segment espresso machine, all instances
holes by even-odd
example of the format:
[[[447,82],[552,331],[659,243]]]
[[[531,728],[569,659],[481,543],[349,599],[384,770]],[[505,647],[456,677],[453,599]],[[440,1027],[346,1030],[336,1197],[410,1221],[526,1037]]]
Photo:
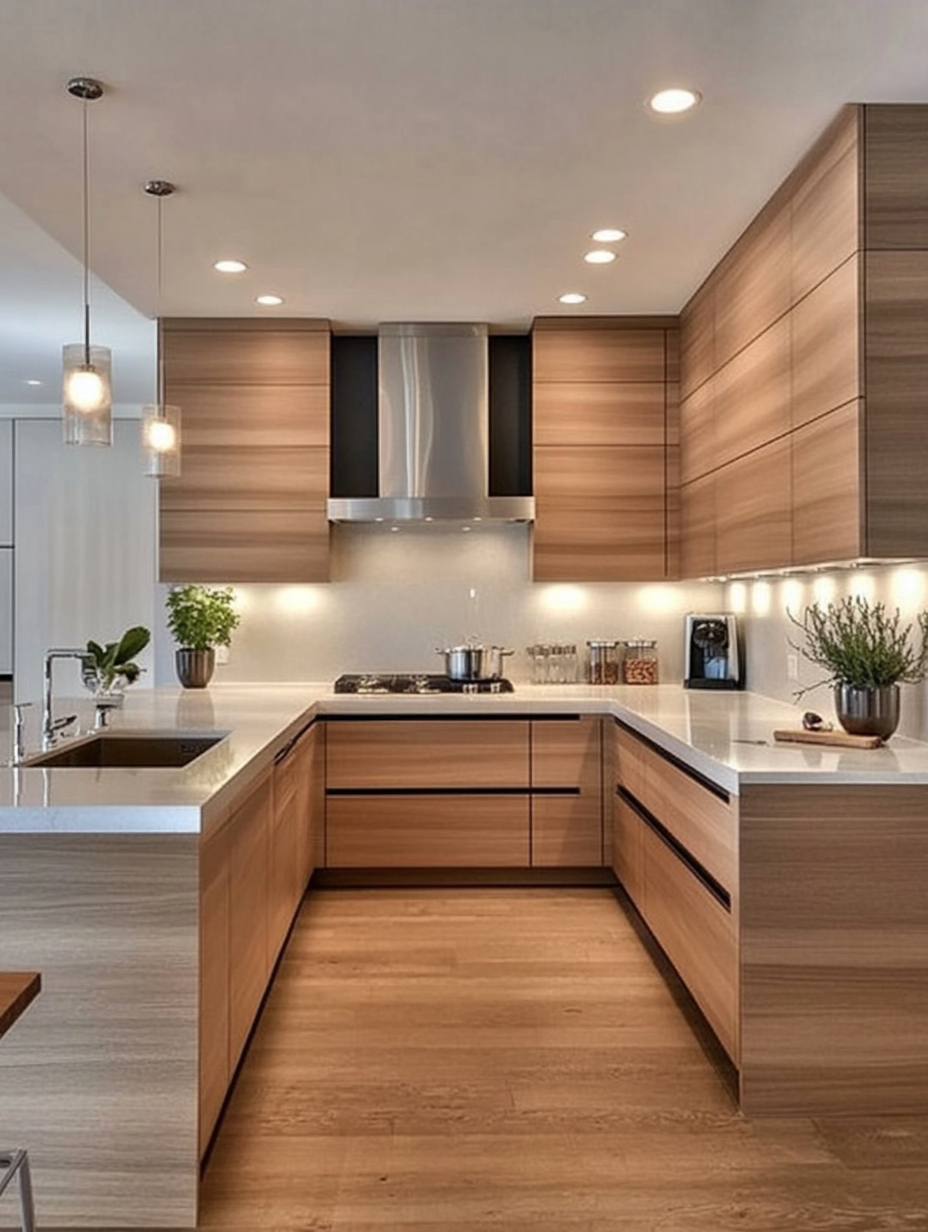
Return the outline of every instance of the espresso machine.
[[[740,689],[744,687],[744,662],[743,647],[737,617],[732,613],[710,614],[691,614],[685,617],[685,652],[684,687],[695,689]]]

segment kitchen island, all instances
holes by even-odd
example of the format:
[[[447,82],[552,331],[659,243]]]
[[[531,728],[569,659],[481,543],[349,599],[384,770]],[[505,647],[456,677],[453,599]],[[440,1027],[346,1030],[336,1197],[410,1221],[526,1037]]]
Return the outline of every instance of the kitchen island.
[[[601,716],[606,773],[606,867],[617,867],[611,805],[622,772],[612,763],[614,732],[625,732],[697,786],[724,798],[736,824],[736,874],[728,888],[737,1008],[730,1053],[742,1076],[742,1104],[748,1112],[786,1112],[802,1107],[872,1111],[925,1110],[928,1063],[928,919],[923,879],[928,855],[928,746],[900,738],[872,753],[766,744],[774,727],[795,725],[795,709],[752,695],[694,695],[673,687],[522,686],[505,696],[335,697],[328,686],[303,684],[137,692],[114,721],[117,729],[229,733],[188,767],[169,770],[69,770],[19,767],[0,769],[0,965],[42,969],[45,989],[28,1034],[9,1040],[0,1062],[0,1125],[33,1155],[40,1223],[52,1226],[189,1228],[195,1225],[199,1163],[311,868],[325,864],[319,794],[306,781],[325,781],[317,734],[328,721],[396,719],[555,719],[570,715]],[[643,893],[626,886],[647,921],[655,887],[636,854]],[[691,936],[686,891],[670,902],[680,932]],[[674,961],[674,936],[652,929]],[[309,837],[291,822],[308,816]]]

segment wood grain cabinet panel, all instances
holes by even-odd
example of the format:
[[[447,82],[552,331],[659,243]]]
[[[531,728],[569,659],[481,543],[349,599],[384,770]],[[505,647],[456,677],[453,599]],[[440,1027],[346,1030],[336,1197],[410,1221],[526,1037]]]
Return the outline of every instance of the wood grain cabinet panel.
[[[230,839],[230,866],[229,885],[230,919],[229,937],[230,949],[229,993],[230,1001],[230,1072],[234,1071],[243,1050],[264,992],[270,967],[267,914],[269,875],[269,848],[272,812],[271,777],[266,773],[235,811],[229,823]]]
[[[534,443],[543,446],[599,446],[630,445],[663,446],[665,430],[665,385],[661,382],[585,382],[537,383],[533,397]]]
[[[533,334],[533,378],[536,383],[553,382],[585,383],[596,382],[632,382],[663,383],[665,376],[664,328],[631,328],[621,323],[621,319],[597,323],[593,320],[565,328],[556,328],[544,319],[537,321]]]
[[[797,564],[850,560],[864,554],[861,518],[863,508],[860,441],[861,429],[859,404],[855,401],[796,430],[792,437],[793,561]]]
[[[162,330],[166,344],[165,359],[169,365],[166,374],[172,385],[185,386],[196,383],[212,386],[329,386],[328,322],[308,320],[273,321],[194,318],[170,318],[163,321]]]
[[[529,722],[520,720],[402,720],[328,721],[326,739],[326,781],[328,790],[394,788],[460,788],[529,787]]]
[[[680,319],[680,397],[685,400],[713,374],[717,368],[715,342],[715,290],[713,280],[707,279],[683,308]]]
[[[527,789],[525,795],[452,795],[328,796],[326,819],[326,866],[330,869],[441,868],[528,868],[530,861],[530,800]]]
[[[680,482],[684,484],[707,474],[719,465],[716,438],[716,376],[710,376],[680,404]]]
[[[569,867],[600,866],[603,862],[602,772],[601,720],[597,717],[590,716],[572,720],[548,720],[532,722],[532,788],[564,789],[565,795],[534,794],[532,798],[532,865],[539,867]]]
[[[713,404],[715,465],[723,465],[788,433],[791,426],[790,401],[790,326],[788,318],[782,318],[756,337],[713,377],[714,400]]]
[[[652,580],[665,578],[665,451],[659,447],[561,448],[541,447],[535,450],[536,517],[534,531],[534,580],[539,581],[570,580],[579,581]]]
[[[199,1093],[198,1144],[200,1158],[204,1154],[216,1125],[231,1078],[230,1061],[229,973],[230,955],[230,843],[228,826],[215,831],[200,841],[199,992]]]
[[[717,570],[723,573],[746,570],[778,567],[792,558],[792,542],[791,442],[788,436],[737,459],[716,473]]]
[[[844,109],[802,162],[787,182],[792,204],[792,300],[794,304],[811,291],[861,247],[861,218],[859,204],[859,157],[858,128],[860,113],[855,105]]]
[[[738,861],[738,817],[736,803],[707,787],[622,727],[616,727],[617,762],[619,781],[641,805],[661,822],[692,856],[729,893],[736,893]]]
[[[326,514],[329,479],[329,330],[326,322],[167,319],[161,323],[160,346],[164,364],[166,399],[182,408],[183,450],[181,476],[160,481],[160,579],[175,582],[304,582],[328,580],[329,529]]]
[[[714,298],[715,314],[715,363],[717,367],[724,365],[784,316],[791,306],[790,256],[791,250],[791,220],[789,204],[776,197],[755,219],[718,268]]]
[[[716,474],[712,473],[681,486],[680,493],[681,540],[680,545],[680,571],[683,577],[691,578],[710,577],[718,575],[716,493]]]
[[[928,416],[925,412],[925,398],[928,382],[928,249],[910,252],[878,251],[865,255],[866,313],[864,331],[866,362],[865,440],[867,554],[875,556],[928,556]]]
[[[692,873],[676,852],[651,828],[641,823],[642,881],[639,908],[648,925],[684,981],[729,1055],[737,1062],[739,1049],[739,982],[737,929],[732,915]]]
[[[869,250],[923,250],[928,248],[928,211],[925,206],[928,195],[928,107],[924,104],[871,104],[865,106],[864,191],[865,246]]]
[[[860,265],[856,255],[844,263],[797,304],[791,316],[792,344],[792,427],[799,427],[828,412],[857,399],[860,392]]]
[[[643,825],[639,817],[624,798],[616,794],[613,802],[612,867],[622,887],[636,905],[641,905],[643,886]]]

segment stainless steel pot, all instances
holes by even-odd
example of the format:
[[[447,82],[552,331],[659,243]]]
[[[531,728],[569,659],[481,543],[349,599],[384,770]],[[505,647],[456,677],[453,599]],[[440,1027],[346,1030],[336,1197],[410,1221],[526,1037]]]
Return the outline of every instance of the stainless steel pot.
[[[473,682],[499,679],[502,675],[503,657],[514,654],[512,650],[503,649],[497,646],[485,646],[473,644],[442,649],[437,648],[435,652],[445,657],[445,674],[454,681]]]

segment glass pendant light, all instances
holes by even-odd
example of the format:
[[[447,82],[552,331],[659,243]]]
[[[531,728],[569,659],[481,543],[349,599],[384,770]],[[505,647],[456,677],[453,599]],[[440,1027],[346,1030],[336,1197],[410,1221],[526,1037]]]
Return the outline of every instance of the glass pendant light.
[[[87,104],[100,98],[104,91],[101,82],[87,77],[74,77],[67,84],[68,93],[83,101],[82,144],[83,157],[82,184],[83,306],[84,337],[82,342],[63,347],[63,427],[65,444],[111,446],[112,433],[111,352],[107,347],[90,345],[89,263],[89,170]]]
[[[180,475],[180,407],[166,405],[164,394],[164,363],[160,321],[161,311],[163,268],[163,237],[162,202],[164,198],[173,194],[176,186],[164,180],[151,180],[145,184],[145,192],[157,200],[157,282],[156,313],[159,320],[156,404],[143,408],[142,439],[146,475],[155,478]]]

